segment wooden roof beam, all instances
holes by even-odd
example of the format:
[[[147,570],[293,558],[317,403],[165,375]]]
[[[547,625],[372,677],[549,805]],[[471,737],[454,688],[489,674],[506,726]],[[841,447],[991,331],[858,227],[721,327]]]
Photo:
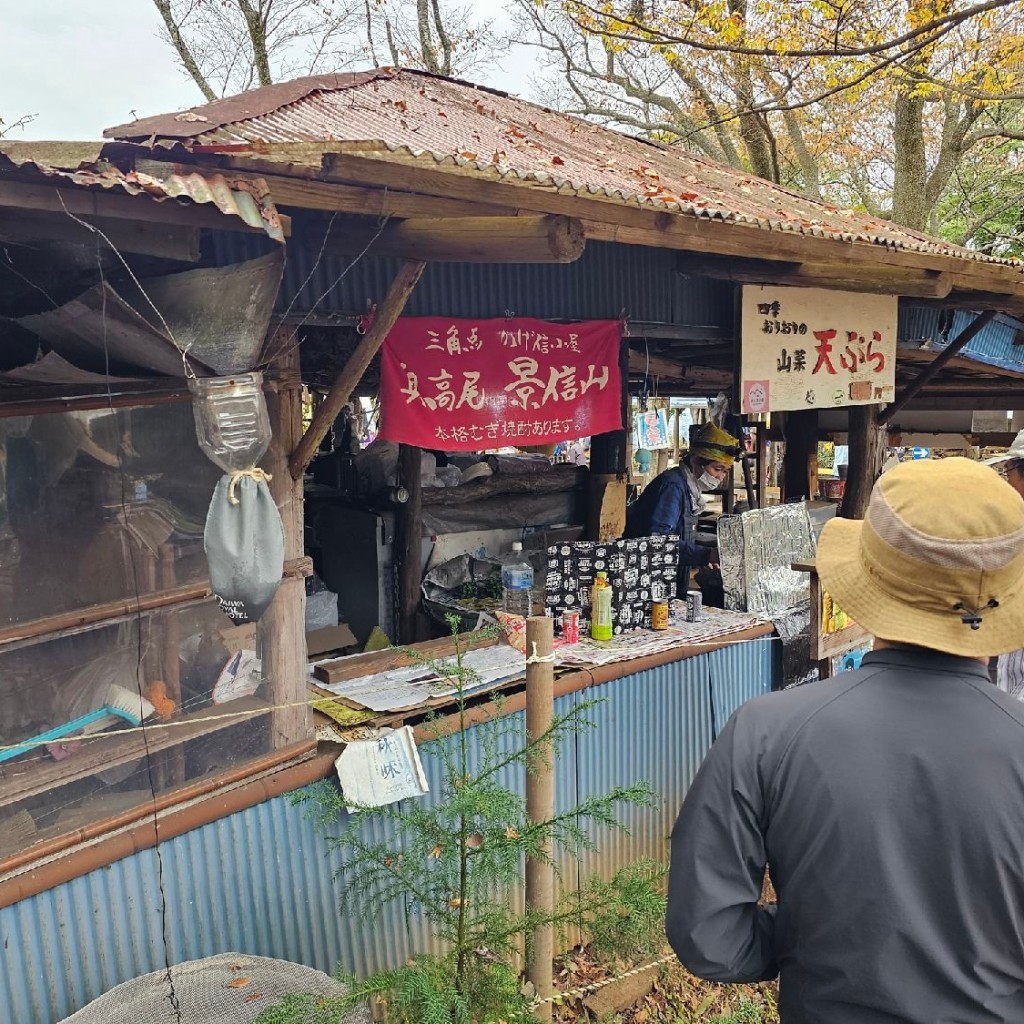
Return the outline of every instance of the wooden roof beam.
[[[712,277],[741,283],[831,288],[857,292],[932,298],[944,298],[953,288],[950,274],[939,271],[870,266],[755,259],[707,254],[700,255],[680,253],[678,257],[678,269],[686,276]]]
[[[1020,268],[965,259],[946,254],[897,249],[866,243],[854,243],[795,232],[771,231],[752,226],[713,221],[560,190],[555,185],[483,177],[479,170],[447,167],[443,171],[397,154],[373,153],[337,153],[324,156],[325,180],[414,191],[480,202],[491,202],[542,212],[581,217],[588,238],[734,256],[826,263],[845,269],[852,264],[949,272],[953,288],[1024,297],[1024,272]]]
[[[512,206],[417,194],[409,192],[277,175],[264,174],[259,176],[267,185],[275,205],[360,215],[410,217],[515,216],[518,210]]]
[[[994,309],[1016,317],[1024,317],[1024,296],[1011,294],[972,290],[956,289],[946,299],[938,300],[924,299],[917,305],[947,309],[960,309],[972,311]]]
[[[199,230],[194,227],[107,218],[90,217],[88,222],[101,231],[119,251],[186,262],[197,262],[200,256]],[[0,241],[28,245],[50,242],[86,244],[95,241],[94,233],[64,214],[15,209],[5,210],[0,219]]]
[[[1006,395],[980,395],[968,396],[927,393],[923,396],[919,395],[908,404],[907,411],[1006,411],[1013,399]]]
[[[336,225],[322,247],[324,252],[349,256],[368,250],[371,255],[435,262],[461,262],[507,264],[536,263],[542,264],[574,262],[582,253],[586,242],[581,223],[577,219],[555,215],[515,217],[477,217],[411,218],[376,229],[364,226]]]
[[[650,376],[663,377],[682,380],[689,376],[687,368],[682,361],[631,349],[629,353],[629,373],[634,374],[646,374]]]

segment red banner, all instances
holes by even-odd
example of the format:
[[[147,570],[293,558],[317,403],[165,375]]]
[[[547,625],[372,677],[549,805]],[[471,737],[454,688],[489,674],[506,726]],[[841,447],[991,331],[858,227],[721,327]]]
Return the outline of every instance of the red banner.
[[[563,325],[534,319],[462,319],[431,317],[400,318],[383,343],[381,366],[381,438],[448,451],[531,446],[622,429],[619,357],[621,326],[618,321],[589,321]]]

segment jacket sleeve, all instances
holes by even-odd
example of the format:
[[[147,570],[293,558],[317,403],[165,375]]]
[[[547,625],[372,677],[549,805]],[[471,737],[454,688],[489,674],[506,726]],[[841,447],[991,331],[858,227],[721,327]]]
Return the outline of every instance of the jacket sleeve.
[[[695,527],[695,522],[685,523],[680,521],[685,518],[694,519],[694,514],[685,491],[685,485],[680,482],[671,482],[663,488],[651,512],[650,533],[660,535],[680,534],[679,551],[680,564],[690,566],[705,566],[710,560],[712,552],[710,548],[696,543],[687,527]]]
[[[688,792],[672,834],[666,929],[669,942],[683,964],[697,976],[718,982],[747,983],[773,979],[779,974],[774,952],[774,907],[758,907],[767,859],[763,830],[763,806],[755,743],[748,730],[736,728],[742,710],[731,718],[709,753]]]

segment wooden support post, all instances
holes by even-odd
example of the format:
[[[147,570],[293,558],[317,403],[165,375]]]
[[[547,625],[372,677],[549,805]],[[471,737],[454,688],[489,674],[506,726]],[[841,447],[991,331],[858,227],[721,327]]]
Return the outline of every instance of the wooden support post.
[[[299,576],[282,580],[272,603],[259,622],[258,639],[264,677],[268,682],[268,698],[275,707],[271,717],[271,747],[275,749],[291,745],[310,736],[312,728],[311,710],[306,703],[305,581]],[[278,327],[265,350],[280,353],[267,374],[265,388],[268,411],[273,436],[263,463],[271,478],[269,488],[281,515],[284,530],[286,563],[302,558],[304,551],[303,488],[301,474],[296,481],[289,472],[289,457],[301,434],[302,388],[299,367],[299,353],[292,328]]]
[[[848,408],[848,440],[849,456],[847,477],[840,512],[844,518],[862,519],[866,511],[871,490],[880,472],[886,448],[886,430],[878,421],[878,405],[861,405]]]
[[[668,469],[669,453],[668,447],[663,449],[659,449],[656,454],[656,462],[655,471],[656,475],[661,473]]]
[[[350,357],[345,367],[318,408],[310,426],[297,445],[289,461],[289,470],[294,479],[301,480],[308,465],[316,453],[322,440],[349,399],[391,328],[404,308],[407,300],[423,272],[426,263],[418,261],[406,261],[401,266],[382,303],[371,326]]]
[[[624,534],[626,523],[626,478],[621,474],[592,474],[590,478],[590,491],[586,535],[588,539],[601,541],[617,539]]]
[[[398,592],[398,631],[400,644],[409,644],[417,641],[417,615],[420,603],[422,574],[422,490],[421,477],[422,451],[419,447],[403,444],[399,448],[399,481],[408,493],[408,500],[398,508],[397,516]]]
[[[182,707],[182,698],[180,674],[180,624],[176,610],[172,609],[163,618],[161,678],[165,685],[166,694],[174,703],[179,711]],[[162,589],[170,589],[177,585],[176,568],[176,553],[173,544],[165,543],[160,546],[158,576]],[[182,785],[186,780],[186,769],[184,747],[178,744],[169,752],[168,765],[174,785]]]
[[[762,508],[767,507],[767,493],[769,476],[768,453],[768,427],[766,422],[762,422],[757,425],[756,439],[757,477],[757,507]]]
[[[785,420],[785,438],[786,446],[784,466],[784,499],[788,501],[815,498],[816,481],[818,412],[812,409],[787,412]],[[815,480],[811,479],[812,458]]]
[[[592,475],[586,534],[592,540],[616,539],[622,536],[626,523],[626,504],[629,437],[631,430],[631,405],[628,387],[628,369],[629,353],[628,344],[622,342],[620,350],[620,368],[622,384],[621,417],[623,429],[594,436],[591,444],[590,467]]]
[[[748,508],[752,509],[758,507],[758,501],[755,492],[755,486],[750,464],[751,459],[747,456],[741,456],[741,466],[743,475]]]
[[[996,314],[996,310],[989,310],[980,314],[957,335],[924,369],[877,417],[877,423],[882,424],[889,422],[895,414],[902,410],[924,387],[931,380],[976,336],[989,324]]]
[[[526,689],[526,726],[528,741],[532,743],[550,730],[554,716],[553,663],[546,660],[553,652],[553,619],[541,616],[527,618],[526,635],[527,653],[539,659],[527,664]],[[531,765],[533,770],[526,772],[526,810],[528,819],[535,824],[548,821],[554,817],[554,757],[550,739],[538,744]],[[544,857],[526,859],[525,896],[527,908],[549,917],[554,911],[554,869],[550,861],[552,851],[549,839],[543,846]],[[535,998],[546,999],[553,995],[553,925],[549,923],[534,929],[531,952],[526,965],[526,977],[533,985]],[[543,1020],[551,1020],[552,1004],[548,1002],[536,1007],[536,1015]]]
[[[676,408],[672,421],[672,461],[678,465],[680,454],[680,432],[681,410]]]

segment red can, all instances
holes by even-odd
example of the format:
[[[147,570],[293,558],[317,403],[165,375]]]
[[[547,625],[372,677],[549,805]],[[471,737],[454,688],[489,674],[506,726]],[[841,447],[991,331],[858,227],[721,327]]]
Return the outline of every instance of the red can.
[[[565,644],[575,644],[579,642],[579,612],[572,610],[564,610],[561,617],[562,633],[562,639]]]

